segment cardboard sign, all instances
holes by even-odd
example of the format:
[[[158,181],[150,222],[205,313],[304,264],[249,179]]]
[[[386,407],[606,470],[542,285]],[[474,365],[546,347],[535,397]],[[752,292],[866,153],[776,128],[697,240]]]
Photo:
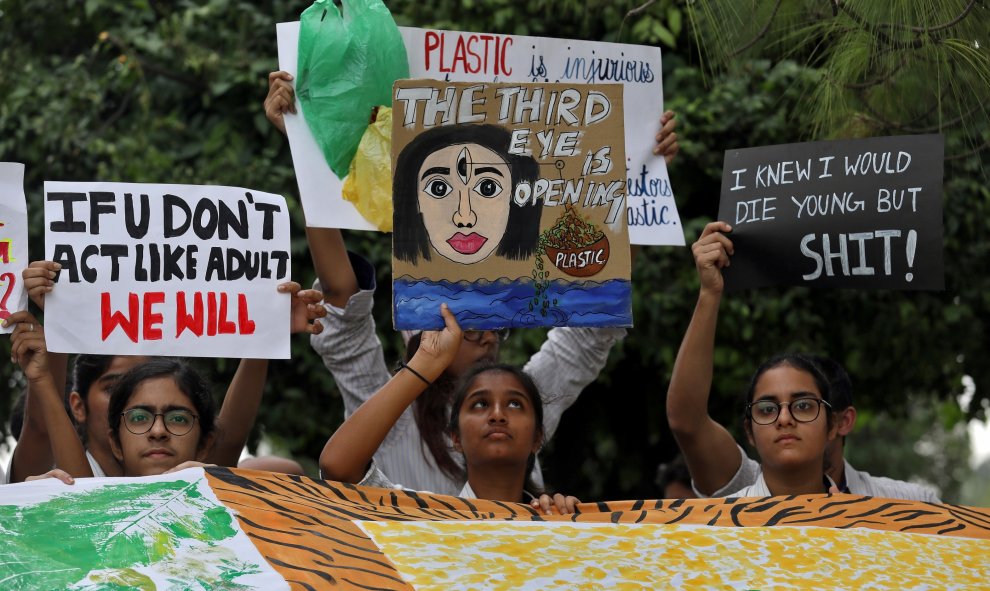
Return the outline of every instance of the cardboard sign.
[[[277,293],[277,285],[290,279],[289,216],[282,196],[231,187],[150,184],[45,182],[46,258],[62,265],[54,290],[46,296],[46,333],[49,349],[55,352],[269,358],[289,358],[290,295]]]
[[[22,285],[22,271],[28,264],[28,225],[25,194],[23,188],[24,165],[19,163],[0,162],[0,320],[6,319],[15,312],[26,309],[28,296]],[[0,333],[9,333],[13,331],[14,325],[6,328],[0,327]]]
[[[625,213],[625,188],[621,85],[447,83],[431,80],[405,80],[395,83],[393,99],[393,306],[395,329],[435,329],[443,326],[438,303],[447,302],[465,329],[542,326],[631,326],[630,262]]]
[[[724,273],[727,289],[733,290],[770,285],[804,285],[813,287],[942,290],[944,283],[942,210],[943,140],[941,135],[919,135],[791,144],[729,151],[725,152],[719,218],[733,226],[731,237],[736,251]]]
[[[660,48],[646,46],[525,36],[447,31],[400,27],[409,59],[410,77],[459,82],[523,82],[599,84],[618,83],[623,84],[625,121],[625,175],[627,182],[627,221],[631,243],[651,245],[685,245],[684,237],[664,159],[652,153],[663,105]],[[343,184],[331,171],[303,118],[287,114],[285,121],[307,224],[312,226],[372,230],[378,229],[365,219],[354,205],[340,197]],[[297,66],[298,22],[277,24],[279,68],[295,75]]]

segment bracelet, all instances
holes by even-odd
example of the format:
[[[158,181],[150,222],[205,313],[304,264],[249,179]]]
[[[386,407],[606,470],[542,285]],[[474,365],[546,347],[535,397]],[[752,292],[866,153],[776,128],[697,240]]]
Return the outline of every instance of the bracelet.
[[[399,364],[400,368],[407,370],[417,377],[427,385],[427,387],[432,386],[432,382],[430,381],[417,371],[408,365],[404,362],[400,361]]]

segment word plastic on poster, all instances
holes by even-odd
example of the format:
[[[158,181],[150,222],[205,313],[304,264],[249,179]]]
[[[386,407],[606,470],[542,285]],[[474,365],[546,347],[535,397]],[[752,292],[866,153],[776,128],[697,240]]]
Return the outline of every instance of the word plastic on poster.
[[[0,162],[0,320],[6,319],[15,312],[27,309],[27,294],[22,285],[22,271],[28,264],[28,224],[25,194],[23,189],[24,165],[19,163]],[[14,325],[6,328],[0,327],[0,333],[9,333],[13,331]]]
[[[411,78],[429,78],[454,82],[620,83],[624,85],[625,139],[627,190],[627,219],[631,244],[684,246],[684,237],[664,159],[652,153],[663,105],[660,48],[646,46],[525,36],[447,31],[399,27],[407,49]],[[344,182],[333,174],[302,117],[288,114],[284,119],[293,157],[293,162],[307,223],[312,226],[376,230],[353,205],[340,197]],[[279,68],[296,75],[299,22],[277,24]],[[297,99],[296,111],[302,113]]]
[[[156,184],[45,182],[45,225],[46,259],[62,264],[53,292],[46,295],[46,334],[50,351],[72,353],[171,355],[220,357],[289,358],[289,321],[291,296],[277,292],[277,285],[291,278],[288,211],[282,196],[234,187]]]
[[[724,163],[719,218],[733,226],[734,253],[730,266],[724,270],[727,289],[733,290],[770,285],[801,285],[813,287],[918,290],[941,290],[944,282],[942,210],[943,136],[934,134],[801,143],[726,151]]]

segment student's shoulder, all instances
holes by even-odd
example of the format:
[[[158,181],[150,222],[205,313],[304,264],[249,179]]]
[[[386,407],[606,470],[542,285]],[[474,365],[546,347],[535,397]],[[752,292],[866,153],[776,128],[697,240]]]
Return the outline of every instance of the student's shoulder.
[[[852,494],[867,494],[871,496],[934,503],[941,503],[936,490],[932,486],[918,483],[914,483],[882,476],[874,476],[866,472],[856,471],[864,486],[865,490],[861,491],[851,489]]]

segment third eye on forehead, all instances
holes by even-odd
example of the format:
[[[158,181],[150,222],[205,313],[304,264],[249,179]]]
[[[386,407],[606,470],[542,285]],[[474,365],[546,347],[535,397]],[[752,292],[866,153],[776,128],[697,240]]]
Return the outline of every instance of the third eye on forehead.
[[[460,152],[457,158],[456,166],[458,175],[463,184],[467,184],[470,178],[469,169],[472,169],[472,164],[471,155],[465,146]]]

